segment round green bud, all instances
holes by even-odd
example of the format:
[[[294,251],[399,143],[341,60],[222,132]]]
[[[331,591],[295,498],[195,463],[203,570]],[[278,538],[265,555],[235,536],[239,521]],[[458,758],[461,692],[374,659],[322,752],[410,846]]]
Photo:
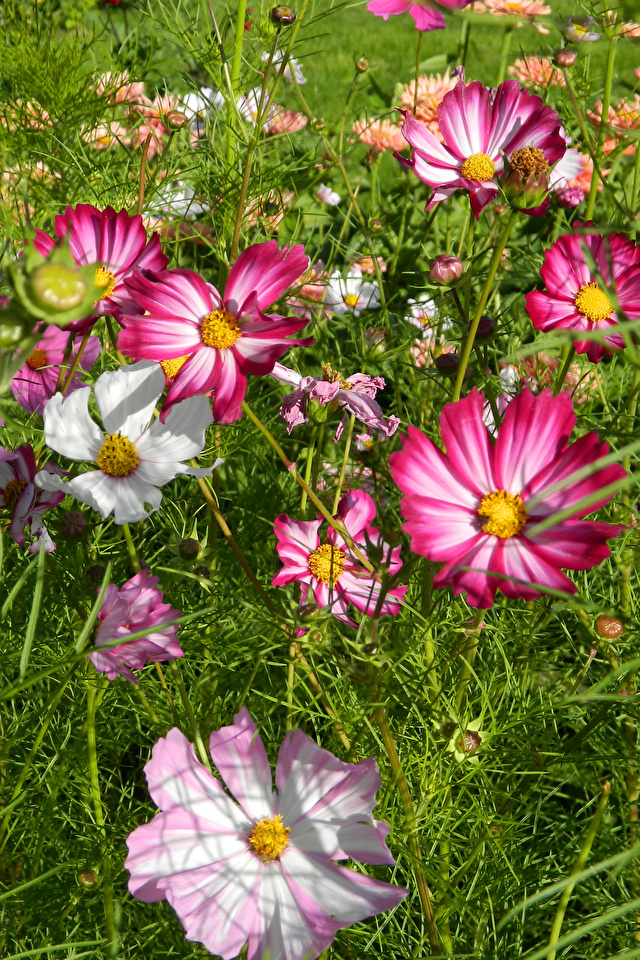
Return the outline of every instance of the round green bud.
[[[84,298],[87,291],[87,286],[78,272],[70,267],[59,263],[42,263],[34,272],[31,277],[31,286],[34,299],[44,307],[57,312],[64,312],[80,305]]]

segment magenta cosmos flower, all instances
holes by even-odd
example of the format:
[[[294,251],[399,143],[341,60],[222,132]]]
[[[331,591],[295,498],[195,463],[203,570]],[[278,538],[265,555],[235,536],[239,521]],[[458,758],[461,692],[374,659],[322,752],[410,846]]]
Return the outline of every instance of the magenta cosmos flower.
[[[390,827],[372,818],[376,792],[381,783],[373,757],[356,764],[342,762],[298,730],[287,733],[278,756],[275,794],[266,750],[246,707],[233,717],[235,723],[210,734],[210,755],[232,798],[197,759],[192,746],[176,727],[157,743],[145,768],[150,794],[162,811],[149,823],[136,828],[128,839],[129,855],[124,865],[130,871],[129,890],[138,899],[149,903],[167,898],[183,925],[188,940],[202,943],[210,952],[226,960],[237,956],[246,943],[248,960],[313,960],[331,943],[337,930],[396,906],[408,892],[332,862],[347,858],[372,864],[394,864],[385,842]]]
[[[148,239],[141,215],[131,216],[123,209],[117,212],[111,207],[100,210],[89,204],[79,204],[75,207],[67,206],[64,214],[55,217],[55,239],[38,229],[33,243],[40,254],[46,257],[58,241],[68,237],[70,251],[77,265],[97,264],[95,283],[105,288],[101,298],[95,305],[95,316],[66,326],[66,330],[82,331],[100,315],[110,314],[125,306],[134,307],[124,285],[124,281],[137,267],[158,271],[166,267],[168,259],[162,251],[158,234],[154,234]]]
[[[19,405],[29,413],[42,413],[45,404],[56,392],[60,366],[65,356],[69,340],[69,328],[61,329],[49,324],[43,332],[43,337],[35,346],[24,363],[13,376],[11,383],[12,393]],[[95,362],[101,350],[101,344],[99,338],[91,336],[87,341],[81,357],[80,365],[83,370],[89,370]],[[76,371],[66,391],[66,395],[83,386],[80,374]],[[81,343],[81,337],[77,335],[67,362],[68,366],[73,363]],[[69,367],[65,367],[63,381],[66,377]]]
[[[302,245],[279,250],[276,240],[246,248],[231,268],[223,296],[194,271],[179,269],[156,274],[146,271],[127,281],[127,289],[139,304],[140,314],[125,313],[119,318],[124,328],[117,342],[123,353],[134,358],[159,361],[172,381],[163,409],[163,419],[174,402],[197,395],[214,393],[213,409],[214,421],[230,424],[241,417],[241,405],[246,393],[247,374],[265,375],[271,372],[277,359],[292,346],[309,345],[313,339],[288,340],[289,335],[301,331],[307,320],[263,313],[296,280],[307,270],[309,263]]]
[[[578,331],[604,331],[615,327],[619,319],[631,320],[640,318],[640,248],[621,234],[602,236],[596,233],[562,235],[547,251],[540,273],[548,291],[532,291],[525,296],[526,307],[535,328],[544,331],[559,329]],[[597,363],[614,349],[622,349],[625,344],[622,336],[615,332],[603,337],[604,342],[575,340],[573,345],[578,353],[585,353],[592,362]],[[618,309],[609,298],[608,291],[614,291]],[[587,251],[590,263],[597,267],[595,273],[587,261]]]
[[[532,174],[537,176],[560,159],[566,151],[566,142],[561,132],[561,121],[557,113],[536,96],[525,90],[514,80],[505,80],[494,93],[477,82],[466,85],[461,81],[445,95],[438,107],[438,119],[443,142],[436,138],[427,127],[406,111],[402,132],[414,151],[412,159],[395,156],[434,190],[425,210],[450,196],[458,189],[469,191],[472,210],[477,220],[482,209],[499,194],[496,178],[504,171],[504,154],[512,166],[526,178]]]
[[[293,582],[301,583],[301,606],[307,603],[310,590],[319,608],[329,607],[335,618],[355,628],[357,624],[348,614],[348,604],[352,603],[358,610],[372,617],[376,613],[381,590],[381,575],[366,570],[341,535],[330,526],[322,542],[318,530],[323,522],[321,517],[314,521],[296,521],[283,514],[275,518],[274,527],[278,542],[277,551],[284,568],[273,578],[272,586],[285,586]],[[371,497],[362,490],[349,491],[341,498],[338,508],[338,515],[356,546],[370,560],[369,554],[378,556],[392,576],[401,570],[400,547],[393,548],[383,540],[379,531],[371,525],[375,515],[375,506]],[[388,590],[380,608],[380,614],[399,614],[401,600],[408,587],[404,585]]]
[[[577,588],[559,569],[585,570],[599,563],[611,554],[605,541],[625,530],[624,526],[580,519],[609,500],[611,495],[538,534],[529,532],[534,525],[627,475],[618,464],[595,470],[590,476],[571,481],[571,475],[605,455],[610,448],[591,433],[567,445],[575,420],[570,398],[564,393],[553,398],[549,389],[535,396],[525,389],[509,403],[494,446],[483,420],[484,395],[474,389],[468,397],[444,407],[440,423],[446,455],[416,427],[410,427],[402,451],[390,455],[391,474],[404,495],[401,506],[413,552],[445,565],[432,580],[435,587],[452,586],[454,593],[467,592],[467,602],[474,607],[490,608],[498,588],[509,598],[535,599],[543,586],[573,594]],[[502,579],[501,574],[518,582]]]
[[[140,670],[146,662],[162,662],[178,658],[184,654],[176,637],[176,625],[167,626],[168,622],[178,619],[181,613],[163,601],[163,594],[158,588],[158,577],[149,575],[146,571],[141,571],[119,588],[112,584],[108,584],[98,616],[100,622],[95,638],[96,648],[119,641],[123,642],[106,650],[96,649],[88,655],[97,671],[106,673],[109,680],[114,680],[118,674],[135,683],[139,684],[131,670]],[[149,631],[144,637],[127,642],[128,637],[143,630]]]
[[[45,552],[53,552],[56,546],[41,519],[42,514],[59,504],[64,499],[64,494],[59,492],[46,492],[35,487],[36,463],[33,448],[28,444],[23,444],[12,452],[0,446],[0,507],[12,513],[9,530],[14,540],[20,547],[25,547],[25,529],[28,525],[33,540],[28,551],[32,553],[39,552],[41,540]],[[58,478],[68,475],[52,462],[47,462],[41,471]]]
[[[462,9],[474,0],[438,0],[437,4],[428,0],[370,0],[366,7],[370,12],[383,17],[386,21],[390,15],[401,14],[407,12],[411,15],[418,30],[428,31],[446,28],[445,19],[438,6],[448,9]]]

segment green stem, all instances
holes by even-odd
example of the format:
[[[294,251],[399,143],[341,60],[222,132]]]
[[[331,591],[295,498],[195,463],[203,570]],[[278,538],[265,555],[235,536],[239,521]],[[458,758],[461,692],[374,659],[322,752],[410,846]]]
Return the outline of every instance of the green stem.
[[[349,458],[350,450],[355,422],[355,415],[351,414],[348,425],[344,452],[338,480],[338,484],[334,496],[332,511],[334,517],[337,513],[343,484]]]
[[[136,574],[141,572],[141,567],[135,546],[133,542],[131,531],[128,523],[123,523],[122,527],[131,564]]]
[[[498,85],[503,82],[505,76],[512,36],[514,27],[510,25],[505,28],[503,35],[503,40],[501,50],[499,70],[496,85]]]
[[[307,457],[305,465],[305,472],[304,479],[306,484],[309,485],[311,477],[315,450],[315,443],[319,427],[315,426],[312,429],[311,436],[307,452]],[[306,512],[307,496],[306,492],[303,488],[301,492],[300,513],[300,519],[304,522]]]
[[[182,702],[190,724],[196,748],[202,762],[211,773],[211,764],[189,698],[187,690],[181,675],[180,669],[176,660],[169,661],[169,667],[174,681],[179,690]]]
[[[408,835],[408,844],[413,860],[412,865],[426,926],[432,954],[436,956],[440,954],[440,940],[436,926],[431,898],[422,867],[422,857],[417,832],[417,819],[407,780],[401,765],[395,742],[391,733],[383,705],[375,707],[374,715],[378,723],[382,738],[404,809]]]
[[[610,790],[610,784],[607,780],[603,786],[598,805],[579,854],[570,873],[570,877],[577,875],[584,868],[600,825],[608,799]],[[574,889],[576,883],[569,883],[563,892],[555,916],[549,941],[549,947],[546,960],[555,960],[556,954],[556,948],[560,935],[566,909]]]
[[[500,262],[502,254],[507,245],[519,211],[512,209],[506,224],[495,248],[490,264],[488,274],[481,292],[469,329],[460,358],[452,399],[453,402],[457,401],[460,397],[465,372],[469,362],[479,324],[489,297],[491,290]]]
[[[554,383],[553,395],[557,396],[561,391],[575,354],[575,349],[572,343],[567,343],[563,349],[561,357],[561,364],[555,384]]]
[[[104,810],[101,795],[97,753],[96,730],[96,717],[97,695],[102,682],[102,677],[93,677],[87,683],[87,745],[90,789],[95,821],[102,838],[102,855],[103,891],[108,956],[117,957],[118,945],[115,931],[112,874],[106,835]]]
[[[418,35],[416,53],[416,59],[414,85],[415,85],[414,94],[413,115],[416,116],[418,97],[418,83],[420,67],[423,33],[423,31],[419,30]]]
[[[616,47],[615,37],[610,37],[609,46],[605,71],[604,91],[603,96],[601,118],[596,149],[596,155],[599,161],[603,155],[603,147],[607,133],[607,120],[611,97]],[[585,220],[590,221],[593,215],[597,193],[598,184],[601,177],[600,170],[594,165],[585,215]]]
[[[634,239],[637,239],[638,233],[637,221],[638,199],[638,193],[640,189],[640,150],[636,149],[634,163],[631,210],[630,215],[630,220],[634,225]]]
[[[236,25],[233,56],[230,74],[230,99],[227,106],[227,166],[232,169],[235,149],[235,105],[238,93],[240,71],[242,59],[242,50],[245,31],[244,27],[246,15],[246,0],[238,0]]]
[[[469,628],[466,642],[462,651],[461,651],[462,665],[454,697],[455,710],[458,718],[460,715],[466,693],[472,675],[474,662],[477,651],[479,638],[482,627],[482,620],[485,610],[480,610],[476,615],[472,624]]]
[[[91,329],[84,335],[77,353],[70,367],[66,378],[60,392],[64,395],[68,390],[80,363],[83,354],[88,342],[88,340],[91,335]]]

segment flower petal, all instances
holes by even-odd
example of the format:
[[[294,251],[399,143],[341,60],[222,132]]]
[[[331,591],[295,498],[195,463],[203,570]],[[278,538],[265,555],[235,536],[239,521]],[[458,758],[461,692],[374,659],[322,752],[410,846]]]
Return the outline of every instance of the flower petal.
[[[152,361],[144,360],[129,366],[122,366],[116,371],[103,373],[96,381],[94,389],[96,399],[106,431],[110,434],[120,432],[134,443],[139,439],[148,426],[157,402],[164,389],[165,378],[162,368]]]
[[[272,816],[274,811],[275,799],[272,787],[272,775],[263,742],[246,707],[243,707],[240,712],[234,715],[234,723],[211,733],[209,744],[209,751],[218,772],[232,794],[251,820],[258,820]]]
[[[60,454],[75,460],[95,460],[104,440],[103,433],[89,415],[88,403],[91,392],[89,388],[81,388],[65,398],[58,392],[46,404],[43,415],[45,438],[47,445]]]

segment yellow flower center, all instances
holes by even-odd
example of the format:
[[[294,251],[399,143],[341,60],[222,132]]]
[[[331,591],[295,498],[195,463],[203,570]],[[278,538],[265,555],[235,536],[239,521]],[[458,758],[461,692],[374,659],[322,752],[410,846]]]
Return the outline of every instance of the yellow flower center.
[[[96,268],[94,281],[96,286],[105,288],[99,299],[101,300],[111,297],[116,284],[116,278],[112,271],[103,266],[101,266]]]
[[[350,381],[342,379],[342,375],[340,371],[333,369],[331,363],[327,363],[322,366],[323,374],[323,381],[333,383],[338,381],[340,389],[345,390],[351,390],[353,385]]]
[[[289,844],[290,828],[284,826],[281,814],[271,818],[265,818],[255,824],[250,836],[249,841],[255,852],[264,862],[270,862],[278,859]]]
[[[26,363],[33,370],[37,370],[47,365],[48,361],[46,352],[41,349],[36,349],[28,356]]]
[[[478,509],[478,516],[487,518],[482,527],[483,532],[505,539],[519,534],[527,522],[527,511],[520,496],[508,493],[504,490],[496,490],[483,498]]]
[[[344,303],[351,309],[355,308],[359,301],[359,295],[355,293],[349,293],[344,296]]]
[[[241,330],[238,325],[236,317],[223,309],[213,311],[204,318],[201,329],[201,339],[205,345],[218,349],[231,348],[241,336]]]
[[[524,147],[515,151],[509,159],[510,166],[518,171],[525,179],[532,175],[538,177],[549,170],[549,165],[542,150],[534,147]]]
[[[9,481],[6,485],[4,491],[4,497],[5,507],[12,509],[16,506],[22,494],[27,486],[27,481],[17,478]]]
[[[461,166],[461,175],[468,180],[485,181],[491,180],[495,172],[495,167],[493,162],[490,157],[483,153],[477,153],[468,157]]]
[[[596,282],[590,282],[589,284],[581,286],[575,298],[574,303],[577,310],[588,319],[595,322],[603,321],[609,317],[613,308],[611,303],[604,292],[601,290]]]
[[[316,579],[325,584],[329,584],[333,587],[338,581],[343,571],[345,562],[347,558],[344,552],[328,543],[320,545],[309,558],[308,565],[310,571]]]
[[[183,357],[159,362],[165,374],[168,379],[174,379],[186,361],[189,359],[189,355],[183,356]]]
[[[131,474],[140,462],[135,445],[129,439],[118,432],[117,434],[109,434],[102,445],[96,459],[96,463],[103,472],[114,477],[123,477]]]

